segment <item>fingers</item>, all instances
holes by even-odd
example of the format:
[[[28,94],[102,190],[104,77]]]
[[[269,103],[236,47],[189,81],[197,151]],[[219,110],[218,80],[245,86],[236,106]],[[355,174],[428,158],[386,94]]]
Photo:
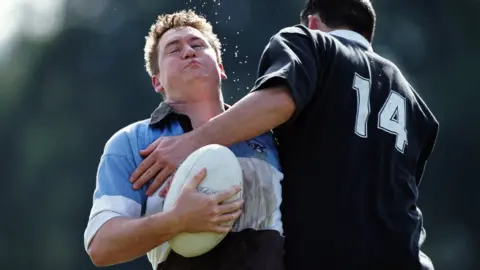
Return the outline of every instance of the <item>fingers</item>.
[[[172,174],[174,170],[169,167],[167,167],[165,168],[159,172],[153,181],[148,188],[146,192],[146,195],[149,196],[153,195],[162,185],[168,177]]]
[[[161,197],[166,197],[167,194],[170,186],[171,184],[171,180],[168,180],[165,186],[166,187],[164,187],[160,190],[159,195]]]
[[[175,173],[173,173],[167,181],[167,182],[160,192],[159,191],[159,195],[162,197],[165,197],[167,194],[170,188],[172,182],[174,178]]]
[[[142,150],[140,150],[140,155],[145,157],[146,156],[150,155],[155,149],[160,142],[162,138],[160,138],[158,139],[152,143],[146,148]]]
[[[237,211],[227,214],[221,216],[217,218],[215,224],[217,225],[213,225],[211,231],[218,233],[227,233],[231,231],[235,221],[238,219],[242,212],[241,210],[237,210]]]
[[[235,212],[236,211],[241,210],[242,206],[243,206],[244,202],[241,198],[240,200],[237,200],[223,204],[219,205],[217,209],[219,214],[222,215]]]
[[[218,193],[214,196],[217,203],[220,203],[225,201],[229,199],[242,190],[240,186],[235,186],[228,190],[223,192]]]
[[[237,210],[222,215],[216,218],[214,227],[212,229],[213,232],[220,233],[227,233],[231,230],[234,223],[240,216],[242,214],[242,210],[241,209],[237,209]]]
[[[191,189],[196,190],[196,189],[201,182],[202,182],[206,175],[206,170],[207,169],[203,168],[192,178],[185,184],[184,189]]]
[[[237,209],[236,211],[225,214],[222,215],[218,217],[216,221],[223,224],[227,223],[231,225],[230,223],[233,222],[238,219],[242,212],[242,210],[241,209]]]
[[[133,183],[137,182],[141,176],[143,176],[146,171],[154,164],[154,160],[153,158],[149,156],[141,162],[134,172],[132,174],[130,177],[130,182]]]
[[[139,189],[149,181],[149,180],[154,178],[160,171],[162,169],[160,164],[156,163],[154,163],[150,165],[150,166],[134,183],[133,188],[135,189]]]

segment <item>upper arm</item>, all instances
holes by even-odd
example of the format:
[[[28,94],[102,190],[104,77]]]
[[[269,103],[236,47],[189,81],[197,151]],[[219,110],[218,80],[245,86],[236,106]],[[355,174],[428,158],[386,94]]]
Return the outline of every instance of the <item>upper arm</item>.
[[[117,217],[140,217],[142,212],[142,207],[146,201],[146,197],[144,189],[138,190],[134,190],[129,180],[130,175],[132,174],[136,167],[131,153],[130,144],[127,136],[123,133],[117,133],[107,142],[98,167],[96,178],[96,186],[93,198],[93,203],[84,237],[85,245],[88,249],[88,245],[102,225],[112,218]]]
[[[102,155],[97,172],[96,187],[94,194],[94,207],[101,205],[105,206],[105,210],[112,210],[129,217],[138,217],[140,212],[134,211],[137,207],[142,205],[146,198],[142,190],[134,190],[131,183],[129,182],[129,178],[135,169],[134,161],[126,156],[115,154],[106,153]],[[116,199],[121,200],[121,204],[110,204],[109,202]]]
[[[281,85],[287,87],[295,103],[295,109],[294,118],[300,113],[309,102],[316,91],[319,79],[321,75],[320,66],[321,59],[320,54],[325,50],[320,50],[324,43],[320,42],[321,38],[312,35],[310,31],[304,27],[297,26],[283,29],[271,38],[262,55],[259,63],[258,72],[258,77],[252,91],[269,88]]]
[[[425,135],[422,141],[423,142],[421,151],[417,161],[417,165],[415,175],[417,185],[419,185],[423,176],[427,161],[429,158],[433,150],[438,136],[439,128],[439,123],[422,98],[418,94],[413,87],[410,85],[408,86],[413,94],[419,114],[418,117],[425,120],[420,126],[424,128],[423,134]]]
[[[431,154],[435,145],[438,134],[438,131],[439,127],[438,122],[434,122],[434,123],[427,137],[423,148],[418,159],[416,175],[415,174],[416,178],[417,185],[421,185],[420,184],[426,165],[427,161]]]

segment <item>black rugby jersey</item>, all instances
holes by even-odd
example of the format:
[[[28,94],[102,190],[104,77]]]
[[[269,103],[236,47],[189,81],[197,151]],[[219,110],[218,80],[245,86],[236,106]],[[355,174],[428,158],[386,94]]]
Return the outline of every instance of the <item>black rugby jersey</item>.
[[[272,37],[262,55],[259,65],[258,76],[252,92],[278,85],[287,85],[296,104],[296,111],[289,121],[274,130],[279,146],[280,161],[284,171],[282,208],[286,242],[287,269],[320,269],[319,264],[330,269],[409,269],[433,269],[431,262],[420,250],[425,235],[422,224],[422,214],[417,206],[418,188],[426,162],[435,143],[439,125],[431,111],[393,63],[375,53],[366,39],[353,31],[339,30],[327,33],[297,25],[283,29]]]

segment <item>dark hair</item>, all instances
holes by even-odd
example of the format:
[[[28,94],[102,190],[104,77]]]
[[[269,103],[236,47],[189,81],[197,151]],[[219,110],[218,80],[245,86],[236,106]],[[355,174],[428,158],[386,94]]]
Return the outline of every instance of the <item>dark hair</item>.
[[[303,9],[300,15],[302,24],[307,25],[308,23],[308,16],[311,15],[318,14],[324,24],[331,28],[342,27],[347,27],[351,30],[357,32],[365,37],[371,42],[373,39],[376,21],[376,15],[372,6],[370,0],[307,0]]]

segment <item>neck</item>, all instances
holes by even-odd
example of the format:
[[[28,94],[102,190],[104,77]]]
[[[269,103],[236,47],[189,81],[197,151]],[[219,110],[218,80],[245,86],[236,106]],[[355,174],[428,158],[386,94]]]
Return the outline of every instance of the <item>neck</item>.
[[[214,117],[224,112],[224,105],[222,100],[218,99],[217,100],[208,100],[192,102],[166,102],[177,112],[186,115],[190,118],[193,129],[200,127]]]

